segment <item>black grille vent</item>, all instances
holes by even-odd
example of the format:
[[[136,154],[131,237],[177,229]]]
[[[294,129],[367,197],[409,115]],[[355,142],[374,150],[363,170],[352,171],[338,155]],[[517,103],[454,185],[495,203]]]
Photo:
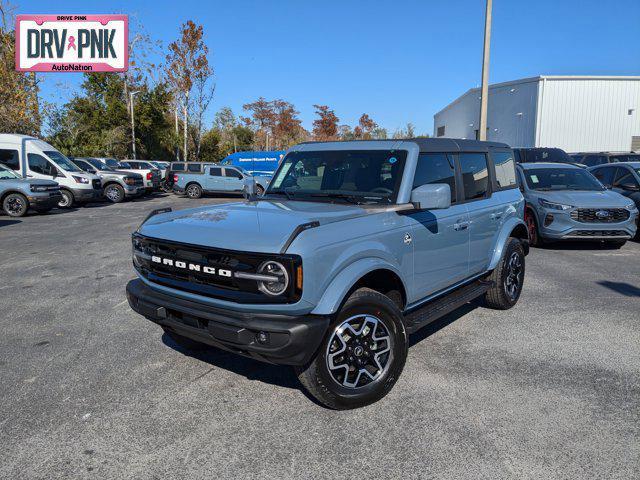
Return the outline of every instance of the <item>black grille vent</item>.
[[[621,230],[580,230],[572,233],[573,236],[588,237],[610,237],[629,236],[628,232]]]
[[[624,221],[628,219],[630,215],[629,211],[625,209],[608,209],[578,209],[571,212],[571,218],[576,221],[584,223],[616,223]]]
[[[93,179],[95,180],[92,180],[92,185],[94,189],[101,189],[101,180],[97,179]]]

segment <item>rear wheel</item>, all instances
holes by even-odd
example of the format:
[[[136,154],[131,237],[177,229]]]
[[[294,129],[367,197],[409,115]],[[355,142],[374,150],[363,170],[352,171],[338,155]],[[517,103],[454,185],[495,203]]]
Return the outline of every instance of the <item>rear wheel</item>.
[[[18,193],[13,193],[6,196],[3,202],[3,209],[9,216],[14,217],[20,217],[24,216],[27,212],[29,205],[27,198],[23,195]]]
[[[489,307],[504,310],[509,309],[516,304],[520,296],[523,286],[525,271],[525,259],[524,250],[522,244],[518,239],[510,238],[505,246],[503,255],[497,267],[491,274],[488,279],[494,283],[493,287],[489,289],[485,295],[486,302]]]
[[[119,203],[123,201],[125,197],[125,193],[123,187],[117,184],[108,184],[104,189],[104,195],[107,199],[113,203]]]
[[[186,189],[186,193],[189,198],[196,199],[201,198],[202,194],[202,188],[197,184],[189,184]]]
[[[401,312],[393,301],[384,295],[365,287],[354,292],[346,302],[325,336],[316,355],[307,366],[296,368],[296,372],[301,383],[321,404],[334,409],[349,409],[362,407],[378,401],[390,391],[402,372],[407,354],[408,343]]]
[[[72,193],[70,191],[66,190],[61,190],[60,192],[62,196],[61,200],[58,203],[58,207],[61,208],[69,208],[73,206],[74,202],[74,197]]]

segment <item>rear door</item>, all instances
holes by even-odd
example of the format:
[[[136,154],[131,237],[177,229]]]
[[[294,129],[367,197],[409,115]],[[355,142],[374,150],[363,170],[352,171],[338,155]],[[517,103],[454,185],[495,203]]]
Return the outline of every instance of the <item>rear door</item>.
[[[456,177],[454,156],[446,153],[421,153],[419,157],[414,178],[413,188],[428,184],[449,184],[451,191],[451,207],[447,209],[424,210],[411,213],[407,216],[413,220],[412,233],[414,249],[414,298],[423,298],[465,279],[468,275],[469,240],[468,217],[465,204],[459,201],[459,190]]]
[[[211,167],[207,169],[206,173],[203,177],[203,183],[204,181],[203,189],[211,191],[225,191],[222,169],[221,167]]]
[[[626,166],[620,166],[616,168],[616,172],[613,183],[613,190],[627,197],[633,199],[637,204],[640,200],[640,185],[635,176],[631,168]]]
[[[459,153],[460,176],[462,180],[464,199],[469,217],[469,276],[482,272],[488,266],[493,250],[499,222],[503,219],[507,205],[492,200],[492,191],[487,153],[466,153]]]

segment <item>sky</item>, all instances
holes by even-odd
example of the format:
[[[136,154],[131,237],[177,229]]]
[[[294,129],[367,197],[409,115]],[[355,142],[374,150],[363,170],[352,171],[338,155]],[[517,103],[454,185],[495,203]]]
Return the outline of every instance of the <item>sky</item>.
[[[301,0],[244,1],[140,0],[119,1],[11,0],[18,14],[88,14],[127,13],[132,27],[141,26],[146,33],[163,44],[156,54],[164,59],[167,44],[177,38],[179,26],[190,19],[203,25],[211,63],[216,73],[216,91],[209,118],[221,107],[230,106],[236,114],[242,113],[242,105],[263,96],[268,99],[280,98],[295,104],[306,128],[310,129],[314,118],[314,104],[325,104],[334,109],[342,124],[355,125],[361,114],[366,113],[391,133],[411,122],[419,133],[433,133],[433,115],[456,98],[480,83],[485,0],[359,1],[346,0],[313,2]],[[489,83],[494,83],[540,75],[640,75],[640,0],[494,0]],[[77,89],[82,79],[81,73],[41,73],[43,100],[62,103]]]

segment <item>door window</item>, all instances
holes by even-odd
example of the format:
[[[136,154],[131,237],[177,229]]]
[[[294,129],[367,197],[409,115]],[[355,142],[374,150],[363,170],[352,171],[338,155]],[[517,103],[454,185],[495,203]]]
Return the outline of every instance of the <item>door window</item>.
[[[11,169],[15,170],[19,170],[19,158],[17,150],[0,149],[0,163]]]
[[[58,171],[56,169],[47,159],[40,155],[32,153],[27,154],[29,169],[33,172],[45,175],[52,176]]]
[[[210,170],[210,175],[213,176],[219,177],[222,176],[222,169],[219,167],[212,167]]]
[[[515,162],[512,152],[493,152],[492,155],[495,167],[497,188],[501,189],[505,189],[517,186],[516,185]]]
[[[430,153],[428,154],[419,154],[418,161],[414,177],[413,188],[428,184],[449,184],[451,191],[451,204],[455,203],[457,198],[456,193],[455,170],[453,158],[443,153]]]
[[[474,200],[484,198],[489,194],[489,178],[487,161],[485,153],[461,153],[459,157],[461,172],[465,195],[465,200]]]
[[[614,175],[617,168],[605,167],[601,167],[603,168],[599,168],[592,172],[595,177],[604,185],[607,187],[612,187]]]
[[[225,168],[225,177],[229,177],[234,178],[241,179],[243,178],[241,173],[236,170],[232,169]]]
[[[187,171],[192,172],[198,173],[201,172],[201,165],[196,163],[191,163],[187,165]]]
[[[637,190],[638,184],[631,171],[625,168],[617,168],[616,178],[614,183],[614,187],[620,188],[624,190]]]
[[[606,156],[602,155],[587,155],[583,158],[581,163],[589,167],[597,165],[604,164],[608,163],[607,158]]]

